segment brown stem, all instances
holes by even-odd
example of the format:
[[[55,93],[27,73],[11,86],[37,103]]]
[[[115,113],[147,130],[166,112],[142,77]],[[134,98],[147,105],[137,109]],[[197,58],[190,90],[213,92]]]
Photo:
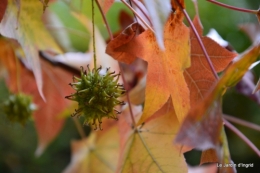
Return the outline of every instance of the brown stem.
[[[76,128],[82,139],[83,139],[87,136],[86,135],[80,123],[79,122],[78,118],[74,117],[72,118],[75,124]]]
[[[136,123],[134,117],[133,111],[132,110],[132,106],[130,101],[129,92],[128,88],[125,88],[126,91],[127,101],[129,105],[130,114],[132,122],[134,127],[136,127]],[[123,82],[125,86],[127,86],[126,83],[125,77],[123,72],[122,67],[119,61],[118,62],[118,63],[120,70]]]
[[[257,10],[253,10],[241,8],[236,7],[225,4],[214,0],[207,0],[207,1],[223,7],[237,11],[239,11],[249,13],[257,14],[259,12]]]
[[[227,120],[243,126],[250,128],[257,131],[260,131],[260,125],[259,125],[249,122],[246,121],[232,116],[224,114],[223,117]]]
[[[137,7],[137,8],[141,9],[140,10],[144,15],[151,25],[152,27],[152,23],[149,17],[148,16],[139,5],[136,1],[137,0],[132,0],[133,2]]]
[[[148,25],[142,17],[128,4],[125,0],[121,0],[121,2],[125,4],[139,19],[143,22],[146,27],[150,29],[153,33],[155,33],[153,29],[152,29],[150,25]]]
[[[226,120],[224,118],[223,120],[224,122],[226,127],[227,127],[232,131],[244,141],[260,158],[260,151],[247,137],[240,131],[234,126]]]
[[[95,0],[96,3],[99,9],[101,14],[106,27],[110,37],[110,40],[113,40],[113,35],[111,30],[108,24],[107,20],[103,11],[100,5],[98,0]]]

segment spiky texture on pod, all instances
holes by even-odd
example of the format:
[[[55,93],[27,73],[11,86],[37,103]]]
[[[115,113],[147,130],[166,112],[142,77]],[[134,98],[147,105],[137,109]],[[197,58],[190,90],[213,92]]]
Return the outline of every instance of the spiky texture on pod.
[[[33,112],[36,108],[36,107],[32,102],[32,98],[29,96],[25,94],[20,93],[18,94],[13,94],[9,96],[8,100],[6,100],[3,104],[3,108],[4,112],[9,120],[12,122],[18,122],[22,124],[23,126],[31,117]]]
[[[115,72],[109,72],[108,68],[105,75],[101,75],[99,74],[101,67],[97,69],[90,70],[88,65],[87,67],[87,71],[84,71],[83,67],[81,67],[81,76],[80,78],[73,76],[73,83],[69,83],[76,91],[75,93],[65,97],[66,98],[78,102],[78,108],[72,116],[83,116],[85,119],[83,124],[89,125],[91,124],[95,126],[95,131],[98,127],[102,131],[101,122],[102,124],[102,118],[105,117],[112,118],[117,120],[116,114],[122,113],[115,109],[115,106],[124,104],[125,103],[116,99],[126,92],[125,91],[122,85],[118,84],[119,74],[115,74]]]

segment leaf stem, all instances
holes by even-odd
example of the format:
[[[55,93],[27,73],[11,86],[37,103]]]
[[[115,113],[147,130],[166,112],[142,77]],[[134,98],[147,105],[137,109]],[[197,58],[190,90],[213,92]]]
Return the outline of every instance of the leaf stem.
[[[227,120],[243,126],[250,128],[257,131],[260,131],[260,125],[259,125],[249,122],[246,121],[232,116],[224,114],[223,117]]]
[[[219,78],[213,65],[208,54],[202,41],[197,31],[190,18],[188,14],[185,9],[182,8],[182,10],[186,18],[192,29],[192,30],[194,33],[196,37],[203,52],[209,65],[212,72],[216,79],[220,79]]]
[[[223,120],[224,122],[226,127],[227,127],[232,131],[244,141],[260,158],[260,151],[247,137],[240,131],[234,126],[226,120],[224,118]]]
[[[103,11],[98,0],[95,0],[96,3],[102,16],[104,22],[110,37],[110,40],[113,40],[113,36],[110,26],[108,24],[107,20]]]
[[[125,0],[121,0],[121,2],[125,4],[139,19],[143,22],[146,27],[150,29],[154,34],[155,32],[151,27],[151,26],[147,24],[143,18],[130,6]]]
[[[92,2],[92,22],[93,36],[92,35],[93,43],[93,50],[94,64],[94,68],[96,71],[96,53],[95,38],[95,25],[94,14],[95,16],[94,9],[94,0],[90,1]]]
[[[253,10],[241,8],[236,7],[232,6],[219,2],[215,0],[207,0],[207,1],[220,6],[230,9],[237,11],[245,12],[248,13],[252,13],[257,15],[258,11],[259,10]]]

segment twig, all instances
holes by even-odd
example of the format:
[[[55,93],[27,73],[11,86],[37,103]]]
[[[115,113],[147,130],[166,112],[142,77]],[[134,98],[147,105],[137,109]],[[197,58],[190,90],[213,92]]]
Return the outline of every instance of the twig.
[[[139,19],[143,22],[146,27],[150,29],[153,33],[155,33],[154,30],[149,26],[151,25],[148,25],[138,13],[124,0],[121,0],[121,2],[125,4]]]
[[[224,114],[223,117],[227,120],[238,124],[252,129],[258,131],[260,131],[260,125],[259,125],[249,122],[246,121],[235,117]]]
[[[133,111],[132,110],[132,106],[130,101],[129,92],[128,88],[125,88],[126,91],[127,101],[129,105],[130,114],[132,122],[134,127],[136,127],[136,123],[134,117]],[[122,77],[123,82],[125,85],[126,87],[126,82],[125,77],[123,72],[122,67],[119,61],[118,62],[118,63]]]
[[[94,68],[96,71],[96,52],[95,37],[95,26],[94,13],[95,15],[94,10],[94,0],[90,1],[92,2],[92,23],[93,37],[93,50],[94,64]]]
[[[226,120],[224,118],[223,120],[224,122],[226,127],[227,127],[232,131],[244,141],[260,158],[260,151],[247,137],[240,131],[234,126]]]
[[[73,121],[75,124],[77,130],[82,139],[83,139],[87,136],[86,135],[81,125],[78,120],[79,119],[75,117],[71,118],[73,119]]]
[[[137,8],[141,9],[140,10],[144,15],[151,25],[152,25],[152,23],[150,19],[146,13],[144,11],[139,5],[136,1],[137,0],[132,0],[133,2],[137,7]]]
[[[100,5],[98,0],[95,0],[96,3],[102,16],[104,22],[110,37],[110,40],[113,40],[113,35],[111,29],[108,24],[107,20],[103,11]]]
[[[257,15],[258,11],[259,10],[253,10],[241,8],[236,7],[225,4],[214,0],[207,0],[207,1],[223,7],[237,11],[245,12],[248,13],[252,13]]]

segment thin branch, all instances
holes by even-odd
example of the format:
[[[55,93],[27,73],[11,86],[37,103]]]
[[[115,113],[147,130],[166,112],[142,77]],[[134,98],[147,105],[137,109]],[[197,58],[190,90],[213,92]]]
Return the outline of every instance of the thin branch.
[[[225,4],[214,0],[207,0],[207,1],[220,6],[230,9],[237,11],[239,11],[249,13],[256,14],[257,16],[258,10],[253,10],[241,8],[236,7]]]
[[[196,37],[203,52],[209,65],[212,72],[216,79],[220,79],[219,78],[213,65],[208,54],[202,41],[197,31],[190,18],[188,14],[185,9],[182,8],[182,10],[192,29]],[[181,8],[181,5],[180,6]]]
[[[136,6],[136,7],[140,9],[140,10],[144,15],[151,25],[152,25],[152,23],[149,17],[144,11],[142,8],[143,7],[139,7],[141,6],[135,1],[137,0],[132,0],[133,2]]]
[[[232,116],[224,114],[223,117],[227,120],[243,126],[250,128],[257,131],[260,131],[260,125],[259,125],[249,122],[246,121]]]
[[[86,135],[82,127],[82,126],[79,122],[78,118],[74,117],[72,118],[78,132],[82,139],[83,139],[87,136]]]
[[[110,40],[113,40],[113,35],[111,29],[108,24],[107,20],[103,11],[100,5],[98,0],[95,0],[96,3],[102,16],[104,22],[110,37]]]
[[[136,127],[136,122],[135,121],[133,112],[132,107],[130,100],[129,92],[128,88],[125,88],[126,91],[127,101],[129,105],[130,114],[132,122],[134,127]],[[122,67],[119,61],[118,62],[118,63],[120,70],[123,82],[125,85],[126,86],[127,86],[126,83],[125,77],[123,72]]]
[[[96,71],[96,52],[95,37],[95,19],[94,14],[95,16],[94,9],[94,0],[90,1],[92,2],[92,23],[93,37],[93,50],[94,64],[94,68]]]
[[[143,22],[146,27],[150,29],[153,33],[155,33],[153,29],[152,29],[150,25],[148,25],[140,15],[124,0],[121,0],[121,2],[125,4],[139,19]]]
[[[226,120],[224,118],[223,120],[224,122],[226,127],[227,127],[232,131],[244,141],[260,158],[260,151],[247,137],[240,131],[234,126]]]

